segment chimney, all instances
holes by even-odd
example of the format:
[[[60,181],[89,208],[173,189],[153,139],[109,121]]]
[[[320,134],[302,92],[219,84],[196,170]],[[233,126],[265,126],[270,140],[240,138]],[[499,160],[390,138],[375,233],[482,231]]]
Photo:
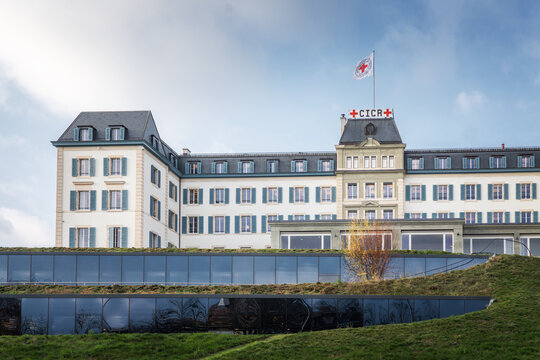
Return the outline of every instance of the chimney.
[[[341,119],[340,117],[341,123],[341,135],[343,134],[346,123],[347,123],[347,118],[346,120],[345,114],[341,114]]]
[[[182,151],[184,156],[189,156],[191,155],[191,151],[187,148],[183,148]]]
[[[505,145],[503,142],[501,147],[504,151],[505,148]]]

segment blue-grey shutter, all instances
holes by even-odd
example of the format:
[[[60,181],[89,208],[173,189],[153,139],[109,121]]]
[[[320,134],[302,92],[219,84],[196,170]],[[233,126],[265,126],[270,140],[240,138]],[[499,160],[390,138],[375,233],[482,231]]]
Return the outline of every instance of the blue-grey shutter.
[[[420,158],[420,169],[424,169],[424,158]]]
[[[452,169],[452,158],[449,157],[448,160],[448,165],[447,169]]]
[[[270,163],[271,162],[267,160],[266,165],[266,172],[269,173],[271,172],[270,169],[271,171],[270,167],[271,167]]]
[[[177,201],[178,199],[178,188],[176,185],[174,188],[174,200]]]
[[[308,172],[307,165],[307,160],[304,160],[303,163],[304,172]]]
[[[181,219],[182,224],[181,225],[182,231],[181,229],[182,234],[186,234],[187,232],[187,218],[186,216],[182,216]]]
[[[234,219],[234,231],[235,233],[239,233],[240,231],[240,220],[239,216],[235,216]]]
[[[507,166],[506,156],[503,156],[502,159],[502,168],[506,168]]]
[[[161,172],[159,169],[157,172],[158,177],[157,179],[157,183],[158,189],[161,185]]]
[[[534,223],[538,223],[538,211],[534,211],[533,214],[533,221]]]
[[[189,164],[187,161],[185,164],[185,169],[184,174],[189,174]]]
[[[121,172],[122,176],[127,176],[127,159],[126,157],[122,157],[121,161],[121,165],[122,167]]]
[[[460,219],[464,219],[465,217],[465,213],[464,212],[460,212]]]
[[[125,140],[125,129],[124,127],[120,127],[120,136],[119,140]]]
[[[278,215],[278,221],[283,221],[283,215]]]
[[[411,158],[407,158],[407,169],[412,169],[412,160]]]
[[[109,158],[104,158],[103,161],[103,176],[109,176]]]
[[[105,139],[106,141],[110,141],[111,139],[111,129],[112,128],[108,127],[106,129],[106,134]]]
[[[521,199],[521,185],[520,183],[516,183],[516,199],[519,200]]]
[[[508,184],[504,184],[504,199],[507,200],[509,199],[509,186]]]
[[[188,198],[188,189],[183,189],[182,194],[183,194],[182,197],[183,197],[182,202],[184,205],[187,204]]]
[[[216,173],[216,164],[217,163],[213,162],[211,164],[211,173],[214,174]]]
[[[169,210],[168,211],[167,226],[172,229],[172,212],[173,211]]]
[[[426,185],[421,185],[421,199],[422,201],[426,201]]]
[[[481,224],[482,222],[482,212],[477,212],[477,216],[476,217],[477,223]]]
[[[158,235],[157,238],[157,247],[160,248],[161,248],[161,236]]]
[[[520,168],[522,167],[522,163],[521,159],[522,161],[522,156],[517,156],[517,167]]]
[[[450,184],[449,187],[449,200],[452,201],[453,201],[453,184]]]
[[[422,219],[427,219],[427,213],[422,213]]]
[[[89,141],[93,141],[94,130],[93,128],[89,128]]]
[[[204,203],[203,198],[203,190],[204,189],[200,188],[198,190],[198,204],[202,204]]]
[[[505,212],[505,223],[510,223],[510,212]]]
[[[305,203],[309,203],[309,187],[306,187],[304,188],[305,192],[304,196],[305,202]]]
[[[225,191],[225,204],[229,204],[229,188],[226,188]]]
[[[330,160],[330,170],[333,171],[334,171],[334,160],[332,160],[334,159]]]
[[[336,188],[334,185],[331,190],[331,198],[333,203],[336,202]]]
[[[109,227],[108,230],[108,246],[109,248],[113,248],[114,246],[113,240],[114,234],[114,229],[113,227]]]
[[[437,194],[438,196],[438,185],[433,185],[433,201],[437,201],[438,198]]]
[[[157,245],[153,243],[153,234],[150,230],[149,232],[149,245],[147,245],[151,248],[155,247]]]
[[[493,198],[493,184],[488,184],[488,200],[492,200]],[[489,219],[489,216],[488,217]]]
[[[410,189],[410,185],[406,185],[405,188],[405,199],[406,201],[410,201],[410,195],[411,191]]]
[[[308,214],[305,215],[305,220],[310,220],[310,215]]]
[[[263,215],[261,217],[261,233],[266,233],[267,231],[266,223],[267,223],[266,217],[267,216]]]
[[[410,219],[410,213],[405,213],[404,216],[405,219]]]
[[[254,204],[256,203],[256,188],[252,188],[251,191],[252,192],[251,196],[252,194],[251,199],[251,203]]]
[[[487,223],[490,224],[492,223],[492,212],[487,212]]]
[[[250,173],[254,173],[254,161],[250,161]]]
[[[237,166],[238,173],[242,173],[242,162],[240,161],[238,161]]]
[[[96,246],[96,228],[94,227],[90,227],[89,232],[89,248],[95,248]]]
[[[150,216],[155,216],[156,214],[154,212],[154,201],[155,201],[153,197],[151,195],[150,198]]]
[[[71,227],[70,229],[69,227],[69,247],[71,248],[75,248],[76,246],[76,228]]]
[[[214,191],[216,191],[212,188],[210,188],[209,191],[209,204],[214,204]]]
[[[74,128],[74,141],[79,141],[79,130],[78,128]]]
[[[280,187],[278,189],[278,203],[282,203],[283,201],[283,189],[284,188]]]
[[[75,191],[70,191],[70,209],[71,211],[75,211],[76,209],[76,200],[77,192]]]
[[[96,190],[91,190],[90,193],[90,209],[91,211],[95,211],[96,209]]]
[[[128,190],[122,190],[122,210],[128,210]]]
[[[257,218],[254,214],[251,218],[251,231],[252,233],[256,233],[257,232],[257,228],[256,221]]]
[[[318,204],[321,200],[320,197],[321,189],[320,187],[316,187],[316,201]]]
[[[314,220],[315,219],[316,220],[320,220],[320,215],[319,214],[315,214]]]
[[[156,183],[155,172],[155,168],[152,164],[151,167],[151,182],[155,184]]]
[[[515,223],[520,223],[520,213],[519,211],[515,211]]]
[[[478,157],[476,157],[474,161],[475,165],[475,168],[478,169],[480,168],[480,158]]]
[[[106,190],[102,190],[102,210],[108,210],[108,191]]]
[[[78,159],[74,158],[72,160],[72,177],[77,177],[78,175]]]
[[[332,220],[336,220],[337,219],[337,215],[336,214],[332,214]]]
[[[318,162],[318,166],[317,171],[320,172],[322,171],[322,160],[319,159]]]
[[[477,191],[476,196],[476,200],[481,200],[481,184],[477,184],[476,189]]]
[[[293,203],[294,201],[294,189],[293,187],[289,187],[289,203]]]
[[[288,220],[291,221],[293,220],[293,215],[288,215]]]
[[[455,215],[454,217],[454,212],[450,212],[450,214],[449,214],[451,219],[454,219]]]
[[[197,174],[201,174],[202,168],[202,164],[199,160],[199,162],[197,162]]]
[[[158,220],[161,220],[161,202],[159,201],[157,201],[157,205],[158,203],[157,208],[158,212],[157,216]]]
[[[438,169],[438,159],[436,156],[434,159],[434,169]]]
[[[199,234],[204,234],[204,216],[199,216]]]
[[[213,216],[208,216],[208,234],[213,234]]]
[[[432,213],[432,219],[437,219],[437,213]]]
[[[467,168],[467,158],[463,157],[462,160],[462,168],[465,169]]]
[[[169,198],[170,198],[174,197],[172,195],[172,183],[170,180],[168,185],[169,193]]]
[[[461,200],[465,200],[465,185],[463,184],[460,185],[461,195]]]
[[[265,204],[267,203],[267,189],[268,188],[264,187],[262,189],[262,203]]]
[[[91,177],[95,176],[95,160],[94,158],[90,158],[89,163],[90,161],[90,175]]]
[[[236,204],[240,204],[240,188],[236,188]]]
[[[228,234],[230,233],[230,216],[225,216],[225,233]]]
[[[291,173],[295,172],[295,161],[293,161],[295,160],[291,161]]]
[[[175,227],[174,225],[175,232],[178,232],[178,216],[176,213],[174,216],[175,220],[175,225],[174,223]]]
[[[536,183],[532,183],[532,199],[537,199],[537,185]]]
[[[494,158],[490,156],[489,161],[489,168],[493,168],[494,167],[494,163],[492,162],[494,162]]]
[[[535,156],[533,155],[532,154],[530,158],[531,166],[532,167],[534,168],[535,166]]]
[[[223,170],[226,175],[228,172],[228,163],[226,160],[224,163],[224,170]]]

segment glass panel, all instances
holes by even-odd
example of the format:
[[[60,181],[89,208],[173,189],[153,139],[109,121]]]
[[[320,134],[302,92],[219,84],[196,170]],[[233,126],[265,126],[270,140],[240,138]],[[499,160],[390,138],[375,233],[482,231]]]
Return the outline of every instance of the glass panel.
[[[539,257],[540,255],[540,238],[530,238],[529,241],[529,249],[532,256]]]
[[[335,298],[327,299],[318,299],[314,298],[316,299],[312,299],[312,317],[313,325],[312,330],[316,330],[335,329],[337,326],[337,301]]]
[[[261,319],[261,333],[281,333],[286,332],[286,299],[282,298],[268,298],[266,299],[259,299],[258,303],[260,304],[262,314]]]
[[[29,282],[30,278],[30,259],[31,259],[30,255],[9,255],[8,280],[8,282]]]
[[[402,257],[392,256],[389,260],[387,268],[384,277],[384,279],[396,279],[400,278],[404,276],[404,258]]]
[[[298,283],[316,283],[318,280],[318,257],[306,256],[298,256]]]
[[[164,256],[144,256],[145,266],[145,271],[144,278],[145,284],[165,284],[165,277],[166,265],[165,267],[166,257]]]
[[[415,277],[424,276],[426,268],[425,267],[425,257],[404,257],[405,265],[405,276],[408,277]]]
[[[90,332],[95,333],[101,333],[102,329],[101,316],[102,318],[102,298],[76,298],[76,308],[75,331],[78,334],[86,334]]]
[[[232,331],[233,327],[234,315],[232,308],[231,299],[224,297],[222,298],[209,298],[208,323],[208,327],[214,330],[227,330]]]
[[[122,283],[128,285],[139,285],[143,283],[143,266],[144,256],[122,256]]]
[[[394,324],[401,323],[407,323],[413,321],[413,299],[389,299],[389,322]]]
[[[503,239],[499,238],[472,238],[472,253],[476,254],[480,253],[499,254],[503,254],[504,250]]]
[[[402,250],[410,250],[409,247],[409,235],[407,234],[402,234]]]
[[[426,257],[426,275],[428,276],[432,275],[446,272],[446,262],[447,262],[446,258],[430,257]]]
[[[254,274],[253,265],[253,256],[233,256],[233,284],[253,284],[253,278]]]
[[[75,308],[75,298],[51,298],[49,301],[49,335],[68,334],[74,334]]]
[[[321,249],[321,235],[290,235],[290,249]]]
[[[130,319],[130,332],[140,333],[145,332],[154,332],[155,330],[154,320],[155,308],[156,307],[155,298],[129,298],[130,306]]]
[[[103,301],[103,325],[104,331],[109,332],[128,332],[129,305],[129,298],[105,298]]]
[[[189,256],[189,285],[205,285],[209,284],[210,280],[210,256]]]
[[[322,248],[326,249],[330,249],[331,247],[331,236],[329,235],[324,235],[324,247]]]
[[[208,298],[196,298],[183,298],[182,316],[182,320],[183,328],[189,330],[205,330],[208,318]]]
[[[414,316],[414,321],[420,321],[438,318],[439,316],[439,300],[425,299],[415,299]]]
[[[158,332],[166,333],[170,333],[181,332],[182,324],[182,298],[157,298],[156,323]]]
[[[465,254],[469,254],[471,253],[470,244],[470,239],[463,239],[463,253]]]
[[[506,239],[505,242],[505,253],[511,255],[514,253],[514,244],[513,239]]]
[[[468,268],[474,265],[474,259],[472,258],[457,258],[451,257],[453,258],[447,258],[447,271],[460,270]]]
[[[19,335],[21,332],[20,326],[21,324],[21,299],[11,298],[0,298],[0,335]]]
[[[229,300],[232,304],[234,316],[234,329],[244,331],[244,333],[260,332],[260,327],[262,314],[262,310],[258,299],[248,298],[234,298]]]
[[[350,282],[355,281],[358,279],[357,278],[353,271],[350,270],[347,264],[346,256],[342,256],[344,257],[341,257],[341,281],[344,282]]]
[[[32,255],[31,278],[31,282],[42,283],[52,283],[53,279],[53,261],[54,257],[51,255]]]
[[[55,263],[54,268],[54,282],[57,284],[70,285],[74,285],[76,282],[76,256],[70,255],[55,255],[54,258]]]
[[[294,299],[286,299],[287,309],[287,331],[299,332],[311,330],[311,299],[299,298]]]
[[[21,334],[47,334],[48,312],[48,298],[22,298],[22,308],[21,315],[22,319],[21,324]]]
[[[281,246],[280,248],[283,249],[288,249],[288,236],[281,236],[280,242]]]
[[[363,318],[362,299],[359,298],[355,299],[338,299],[338,328],[354,327],[358,327],[363,326]]]
[[[440,318],[443,318],[448,317],[454,315],[462,315],[464,312],[464,300],[442,300],[441,298],[440,303]]]
[[[0,284],[2,283],[6,283],[7,281],[7,255],[0,255]]]
[[[453,235],[451,234],[445,234],[445,251],[449,252],[453,252]]]
[[[188,285],[188,256],[167,256],[167,281],[168,285]]]
[[[364,326],[379,325],[384,324],[388,324],[389,320],[388,315],[388,299],[364,299]]]
[[[100,256],[100,284],[104,285],[117,284],[121,283],[121,264],[122,256]]]
[[[232,284],[232,256],[211,256],[211,284]]]
[[[297,256],[276,256],[276,284],[296,284],[296,280],[297,274],[296,275],[297,265]]]
[[[319,281],[324,282],[335,282],[339,279],[340,262],[340,258],[336,256],[320,256],[319,259]]]
[[[488,299],[484,300],[465,300],[465,313],[477,311],[480,311],[486,309],[489,303]]]
[[[275,284],[275,256],[254,256],[255,268],[255,284]]]
[[[411,249],[416,250],[432,250],[443,251],[443,234],[411,234]]]
[[[77,283],[80,285],[97,285],[99,280],[98,278],[99,276],[99,256],[84,256],[80,255],[82,256],[78,256],[77,263]]]

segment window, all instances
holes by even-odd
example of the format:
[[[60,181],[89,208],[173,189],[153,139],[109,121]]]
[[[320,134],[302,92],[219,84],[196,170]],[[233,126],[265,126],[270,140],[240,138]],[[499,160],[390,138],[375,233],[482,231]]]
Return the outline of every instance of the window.
[[[170,188],[169,193],[169,197],[175,201],[177,201],[178,193],[178,187],[174,184],[171,182],[169,182],[169,186]]]
[[[83,141],[91,141],[92,139],[92,128],[81,128],[79,129],[80,133],[80,140]]]
[[[463,169],[478,169],[479,167],[479,158],[477,157],[464,157],[463,160]]]
[[[90,176],[90,160],[88,159],[79,159],[79,176]]]
[[[331,161],[329,160],[322,160],[321,163],[321,168],[323,172],[327,172],[332,171],[331,166]]]
[[[503,223],[504,221],[504,213],[502,212],[493,212],[492,215],[492,222],[495,223]]]
[[[158,248],[160,247],[159,240],[159,236],[156,234],[152,232],[150,232],[149,244],[149,248]]]
[[[393,198],[393,184],[391,183],[383,183],[383,198],[384,198],[388,199]]]
[[[160,202],[156,199],[154,197],[150,197],[150,215],[155,218],[157,219],[159,217],[160,207]]]
[[[394,156],[389,156],[389,168],[394,168],[395,166],[394,160]]]
[[[371,156],[371,168],[375,168],[377,167],[376,162],[376,156]]]
[[[178,158],[172,153],[169,154],[169,158],[170,162],[174,165],[173,166],[177,168],[178,166]]]
[[[241,232],[243,233],[247,233],[251,232],[251,216],[241,216]]]
[[[123,140],[121,132],[121,128],[111,128],[111,140],[115,140],[113,141],[119,140]]]
[[[465,223],[468,224],[472,224],[476,223],[476,212],[466,212],[465,215]]]
[[[120,248],[121,246],[121,228],[119,227],[113,227],[111,228],[110,229],[110,233],[112,237],[111,240],[111,246],[114,248]]]
[[[375,218],[375,210],[366,210],[365,213],[365,218],[369,220],[374,220]]]
[[[252,191],[251,188],[242,188],[241,191],[241,203],[244,204],[250,204],[251,202],[251,195]]]
[[[189,216],[188,219],[188,233],[191,234],[198,234],[199,227],[198,224],[198,217],[196,216]]]
[[[422,169],[421,164],[421,158],[411,158],[411,169],[416,170]]]
[[[519,222],[524,223],[531,223],[532,221],[532,212],[530,211],[522,211],[520,214],[521,221]]]
[[[279,163],[278,160],[268,160],[267,163],[267,172],[272,173],[277,173],[278,171],[278,167]]]
[[[157,186],[160,187],[160,170],[159,170],[155,167],[152,164],[151,169],[151,183],[152,183]]]
[[[356,183],[349,183],[347,186],[347,198],[350,199],[357,199],[358,195],[358,191],[357,189],[358,187]]]
[[[393,218],[393,210],[383,210],[383,219],[386,220],[392,220]]]
[[[321,187],[321,202],[331,202],[331,187]]]
[[[77,231],[77,235],[78,247],[81,248],[88,248],[89,246],[89,229],[87,228],[78,228]]]
[[[411,185],[411,201],[421,201],[421,185]]]
[[[371,199],[375,198],[375,184],[373,183],[366,183],[365,186],[365,198],[367,199]]]
[[[223,161],[219,161],[221,162],[216,162],[215,167],[215,172],[218,174],[226,174],[227,172],[227,163]]]
[[[201,172],[201,166],[200,162],[189,162],[188,165],[189,174],[200,174]]]
[[[534,167],[533,162],[534,162],[533,157],[534,156],[528,155],[521,155],[523,156],[518,156],[518,167],[525,168],[527,168]]]
[[[218,204],[224,204],[225,202],[225,189],[223,188],[219,188],[215,189],[215,203]]]
[[[436,157],[435,160],[435,169],[450,169],[451,167],[451,162],[450,158],[446,157]]]
[[[293,221],[304,221],[305,219],[305,215],[294,215],[293,219],[295,220]]]
[[[438,185],[437,188],[437,200],[440,201],[444,201],[448,200],[448,185]]]
[[[305,167],[305,161],[302,161],[299,160],[295,161],[295,172],[305,172],[308,170]]]
[[[169,229],[174,230],[172,231],[177,231],[178,225],[178,217],[173,211],[169,210],[168,221],[168,225]]]
[[[252,162],[248,161],[245,161],[241,162],[241,172],[245,174],[248,173],[252,173]]]
[[[278,203],[278,188],[276,187],[272,187],[268,188],[268,203]]]
[[[493,200],[502,200],[503,198],[503,184],[493,184],[493,192],[492,194]]]
[[[121,174],[121,158],[112,158],[110,159],[111,165],[111,175],[116,176],[120,176]]]
[[[197,189],[189,189],[188,192],[188,204],[199,204],[199,190]]]
[[[305,200],[305,188],[303,187],[295,187],[294,190],[294,202],[297,203],[303,203]]]
[[[321,220],[330,220],[332,219],[332,215],[330,214],[321,214],[320,217]]]
[[[153,136],[152,137],[152,147],[158,150],[159,150],[159,139],[157,137]]]
[[[525,183],[527,184],[521,184],[521,192],[520,190],[521,195],[520,199],[531,199],[531,184],[529,183]]]
[[[354,156],[353,159],[353,166],[355,169],[359,167],[358,161],[358,157],[356,156]]]
[[[225,233],[225,217],[223,216],[215,216],[214,219],[214,233],[218,234],[222,234]]]
[[[78,201],[78,210],[90,210],[90,192],[88,191],[78,191],[78,197],[77,195]]]
[[[387,156],[382,156],[382,168],[387,168],[388,166]]]
[[[346,156],[346,168],[348,168],[348,169],[352,168],[352,157],[348,156],[347,158]]]
[[[504,156],[494,156],[490,157],[490,168],[506,168],[506,157]]]
[[[110,209],[113,210],[120,210],[121,208],[121,191],[119,190],[112,190],[110,191],[109,192],[109,199]]]
[[[347,213],[347,219],[352,220],[352,219],[356,219],[358,218],[358,214],[357,210],[348,210]]]
[[[411,213],[410,215],[410,219],[421,219],[422,217],[422,213]]]
[[[370,163],[369,156],[364,156],[364,168],[368,168],[370,167]]]
[[[441,213],[437,213],[437,218],[440,219],[447,219],[449,218],[449,214],[446,212],[439,212]]]
[[[268,223],[274,221],[278,221],[278,215],[268,215],[267,218],[267,232],[271,232],[271,225]]]
[[[466,184],[465,187],[465,200],[475,200],[476,198],[476,185],[474,184]]]

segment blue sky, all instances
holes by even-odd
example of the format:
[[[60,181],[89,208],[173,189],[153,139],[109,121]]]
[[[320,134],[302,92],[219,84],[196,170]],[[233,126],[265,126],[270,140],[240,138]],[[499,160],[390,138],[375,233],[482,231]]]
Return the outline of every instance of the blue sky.
[[[152,110],[162,137],[179,152],[185,146],[197,152],[298,151],[332,150],[339,139],[339,115],[351,108],[372,107],[372,79],[352,80],[354,64],[375,49],[376,106],[394,108],[397,124],[407,148],[486,147],[539,145],[540,83],[540,1],[108,1],[0,1],[0,246],[51,246],[54,240],[56,152],[49,142],[57,138],[81,110]]]

